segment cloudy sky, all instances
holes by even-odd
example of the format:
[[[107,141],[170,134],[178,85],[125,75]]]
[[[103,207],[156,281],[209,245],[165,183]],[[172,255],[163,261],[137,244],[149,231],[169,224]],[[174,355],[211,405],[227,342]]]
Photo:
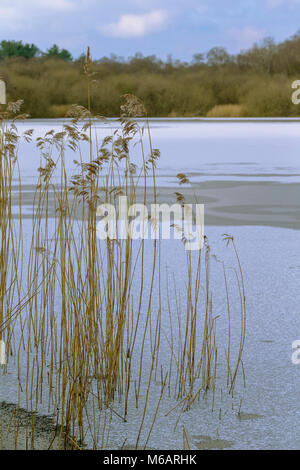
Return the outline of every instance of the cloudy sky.
[[[189,60],[196,53],[208,51],[212,46],[224,46],[232,53],[249,47],[255,42],[270,36],[279,41],[290,36],[300,29],[300,0],[0,0],[0,39],[14,39],[37,44],[44,51],[55,42],[61,47],[69,49],[75,57],[79,56],[89,44],[92,49],[94,59],[112,53],[118,56],[128,57],[139,51],[146,55],[155,54],[163,59],[170,53],[175,58]]]

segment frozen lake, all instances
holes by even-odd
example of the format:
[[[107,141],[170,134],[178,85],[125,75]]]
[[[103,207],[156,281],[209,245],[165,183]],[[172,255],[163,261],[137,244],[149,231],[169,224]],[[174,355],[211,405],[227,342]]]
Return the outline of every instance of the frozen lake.
[[[178,171],[185,171],[190,174],[192,182],[205,181],[262,181],[286,183],[299,182],[300,172],[299,148],[300,142],[300,120],[282,119],[265,120],[259,119],[246,120],[183,119],[150,119],[150,126],[153,146],[160,149],[161,155],[158,171],[158,184],[162,186],[175,184],[174,173]],[[20,166],[24,183],[30,184],[35,181],[37,165],[39,161],[39,154],[32,144],[23,147],[20,162]],[[63,120],[30,120],[18,125],[20,131],[33,128],[35,137],[40,137],[53,128],[57,133],[62,129]],[[105,122],[97,123],[97,133],[100,139],[114,132],[119,125],[116,120],[109,119]],[[72,168],[72,154],[68,153],[66,157],[67,168]]]
[[[300,132],[300,120],[207,120],[187,119],[175,120],[151,119],[150,124],[153,146],[162,152],[157,167],[158,195],[162,201],[168,202],[177,185],[175,174],[183,172],[189,176],[193,191],[205,206],[205,230],[213,254],[224,261],[230,271],[232,258],[221,239],[224,232],[234,236],[238,249],[245,277],[247,304],[247,333],[243,360],[246,376],[246,389],[239,380],[236,397],[233,401],[218,394],[214,413],[200,402],[195,404],[191,410],[183,414],[181,422],[189,433],[192,445],[196,446],[201,436],[228,441],[228,447],[239,449],[296,449],[300,447],[299,426],[300,409],[298,393],[300,366],[292,363],[292,342],[300,338]],[[30,215],[39,162],[39,154],[33,143],[20,145],[19,154],[24,213],[28,218],[24,223],[25,240],[30,241]],[[182,434],[181,425],[173,432],[176,417],[164,416],[175,404],[171,397],[166,397],[161,406],[160,412],[149,442],[149,447],[160,449],[182,449]],[[132,401],[128,409],[133,421],[121,422],[115,415],[112,421],[109,446],[120,446],[126,440],[127,445],[134,445],[137,431],[134,425],[136,417],[135,405]],[[179,241],[169,240],[162,243],[162,268],[175,273],[178,286],[183,288],[186,280],[180,273],[184,257],[179,254]],[[0,377],[0,401],[17,401],[16,366],[12,364],[10,373]],[[39,120],[18,124],[20,131],[33,127],[35,137],[41,136],[50,129],[61,130],[62,121]],[[105,137],[119,126],[113,119],[105,124],[97,124],[98,138]],[[217,293],[214,300],[216,316],[224,314],[223,296]],[[157,406],[160,389],[153,387],[150,409]],[[72,152],[66,152],[67,172],[74,172]],[[168,341],[162,341],[160,361],[169,355]],[[214,283],[220,282],[220,274],[217,270],[212,273]],[[226,332],[222,322],[219,333],[221,344]],[[151,426],[152,412],[146,420],[145,428]],[[163,325],[168,329],[168,320],[162,318]],[[40,411],[46,413],[47,409],[41,406]],[[18,200],[13,202],[18,208]]]

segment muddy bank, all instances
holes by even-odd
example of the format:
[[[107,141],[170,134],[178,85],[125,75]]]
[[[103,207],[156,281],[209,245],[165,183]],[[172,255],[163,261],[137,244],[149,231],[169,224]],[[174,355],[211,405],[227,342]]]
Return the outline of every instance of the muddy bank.
[[[61,448],[59,436],[61,428],[55,424],[55,419],[50,417],[29,413],[13,404],[2,402],[0,404],[0,450],[57,450]],[[71,442],[68,442],[67,447],[71,449]],[[34,430],[32,433],[32,424]]]

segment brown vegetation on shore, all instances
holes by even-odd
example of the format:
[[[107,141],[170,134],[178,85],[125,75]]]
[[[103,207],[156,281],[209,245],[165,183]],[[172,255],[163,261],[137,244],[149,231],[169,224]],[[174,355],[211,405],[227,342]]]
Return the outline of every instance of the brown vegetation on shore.
[[[300,109],[291,102],[291,83],[300,77],[300,33],[278,45],[269,39],[235,56],[229,55],[224,48],[214,48],[205,55],[195,54],[193,61],[188,63],[170,59],[164,62],[154,56],[144,57],[139,54],[127,60],[114,56],[92,61],[91,104],[93,113],[108,116],[119,116],[120,96],[126,93],[134,94],[144,102],[150,117],[202,116],[285,117],[300,115]],[[22,98],[24,102],[23,110],[34,118],[53,118],[64,117],[68,108],[75,103],[88,107],[83,69],[84,56],[74,60],[64,60],[58,55],[48,53],[37,57],[3,57],[0,61],[0,71],[6,78],[8,85],[8,97],[12,102]]]

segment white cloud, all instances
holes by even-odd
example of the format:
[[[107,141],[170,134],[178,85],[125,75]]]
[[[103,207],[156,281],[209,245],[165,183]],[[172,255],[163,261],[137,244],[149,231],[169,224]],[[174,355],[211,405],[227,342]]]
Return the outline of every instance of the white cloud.
[[[254,43],[260,40],[265,36],[265,32],[261,30],[255,28],[251,26],[247,26],[241,29],[231,29],[231,30],[227,32],[227,35],[236,41],[239,49],[243,49],[251,47]]]
[[[155,10],[148,13],[139,15],[135,14],[127,14],[121,15],[118,22],[109,24],[100,28],[100,30],[103,34],[108,36],[125,38],[132,37],[139,37],[144,36],[155,31],[162,29],[167,22],[168,16],[165,10]]]

